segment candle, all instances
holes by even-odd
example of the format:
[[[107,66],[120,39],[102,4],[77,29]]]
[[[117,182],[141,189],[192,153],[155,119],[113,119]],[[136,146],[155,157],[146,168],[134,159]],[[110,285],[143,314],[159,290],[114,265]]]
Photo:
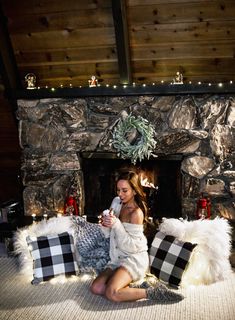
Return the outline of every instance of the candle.
[[[36,221],[36,214],[34,213],[30,216],[32,216],[33,223],[37,222]]]

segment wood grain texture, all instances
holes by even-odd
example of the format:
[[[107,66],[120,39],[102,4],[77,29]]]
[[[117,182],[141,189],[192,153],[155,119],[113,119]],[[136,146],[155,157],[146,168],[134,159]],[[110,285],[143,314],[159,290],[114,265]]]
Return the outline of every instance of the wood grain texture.
[[[8,20],[9,33],[22,83],[25,85],[24,80],[25,74],[32,72],[36,74],[39,86],[55,86],[62,83],[77,85],[87,85],[87,81],[93,73],[100,79],[101,83],[109,82],[118,84],[121,80],[120,70],[118,66],[122,65],[122,56],[117,54],[117,38],[115,34],[115,27],[112,15],[112,0],[106,0],[70,0],[66,1],[54,0],[11,1],[3,0],[1,5]],[[195,79],[201,78],[205,82],[213,80],[217,82],[235,80],[234,74],[235,56],[235,0],[148,0],[144,1],[136,0],[126,0],[126,8],[127,32],[129,37],[130,64],[133,81],[142,81],[152,82],[156,71],[167,81],[171,80],[176,71],[180,68],[186,78]]]

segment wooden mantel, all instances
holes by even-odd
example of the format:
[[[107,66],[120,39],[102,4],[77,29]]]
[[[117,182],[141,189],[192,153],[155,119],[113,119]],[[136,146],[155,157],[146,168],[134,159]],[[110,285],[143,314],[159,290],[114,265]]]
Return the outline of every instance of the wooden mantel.
[[[123,86],[111,87],[101,86],[97,87],[59,88],[24,89],[22,90],[6,91],[5,93],[8,98],[17,99],[32,99],[55,98],[69,98],[80,97],[103,96],[123,96],[146,95],[180,95],[203,94],[235,94],[235,83],[227,83],[225,84],[179,84],[175,85],[169,84],[145,85],[128,86]]]

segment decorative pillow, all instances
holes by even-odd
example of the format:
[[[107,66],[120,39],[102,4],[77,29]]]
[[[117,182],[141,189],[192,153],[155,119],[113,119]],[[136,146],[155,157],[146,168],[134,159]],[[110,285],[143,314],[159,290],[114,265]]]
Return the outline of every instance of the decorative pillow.
[[[151,246],[149,255],[150,257],[150,270],[156,277],[174,287],[178,287],[180,283],[182,275],[189,261],[192,252],[196,245],[189,242],[180,241],[173,236],[165,234],[159,231],[155,236]]]
[[[17,229],[14,233],[13,243],[14,241],[14,252],[18,259],[20,273],[28,279],[32,279],[33,275],[33,259],[31,254],[28,248],[28,245],[26,239],[28,237],[37,237],[60,234],[60,233],[67,232],[73,236],[75,244],[76,242],[76,236],[74,231],[75,229],[72,216],[64,216],[60,217],[53,217],[48,220],[43,220],[25,227]],[[79,261],[79,257],[77,253],[77,261]]]
[[[56,276],[61,275],[69,276],[72,275],[76,275],[78,270],[78,266],[75,257],[75,249],[73,237],[67,232],[56,235],[52,235],[36,237],[29,236],[26,238],[28,245],[30,251],[33,258],[33,277],[32,284],[37,284],[43,281],[47,281]]]
[[[229,259],[232,248],[232,227],[227,219],[217,217],[213,219],[193,220],[192,221],[173,219],[175,218],[166,219],[160,224],[159,229],[162,232],[166,234],[171,235],[184,242],[198,243],[191,256],[190,262],[182,276],[180,284],[181,288],[186,288],[190,286],[201,285],[208,285],[220,281],[229,279],[233,273]]]

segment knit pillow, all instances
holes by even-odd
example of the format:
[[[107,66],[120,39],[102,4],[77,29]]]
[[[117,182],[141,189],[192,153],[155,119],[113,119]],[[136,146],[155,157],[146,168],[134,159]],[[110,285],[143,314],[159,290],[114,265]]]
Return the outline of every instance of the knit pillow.
[[[87,272],[94,271],[100,273],[104,268],[109,260],[109,239],[105,238],[102,232],[99,224],[91,223],[87,222],[84,218],[78,216],[74,221],[74,226],[76,241],[76,247],[80,257],[79,262],[80,272]]]
[[[150,270],[152,274],[156,275],[156,277],[172,286],[177,287],[179,286],[183,273],[188,263],[192,252],[196,245],[189,242],[184,242],[179,240],[173,236],[165,234],[159,231],[155,236],[150,249]]]
[[[34,279],[32,280],[32,284],[37,284],[43,281],[47,281],[56,276],[61,275],[69,276],[72,275],[76,275],[78,270],[78,266],[75,257],[75,250],[73,237],[69,233],[65,232],[57,235],[52,235],[36,237],[29,236],[26,238],[28,245],[30,251],[33,259],[33,273]]]

